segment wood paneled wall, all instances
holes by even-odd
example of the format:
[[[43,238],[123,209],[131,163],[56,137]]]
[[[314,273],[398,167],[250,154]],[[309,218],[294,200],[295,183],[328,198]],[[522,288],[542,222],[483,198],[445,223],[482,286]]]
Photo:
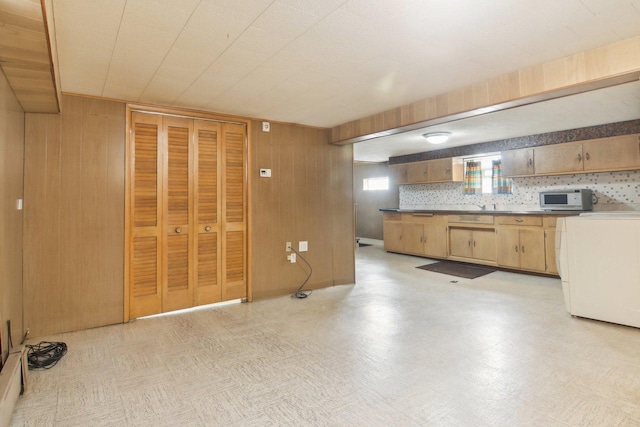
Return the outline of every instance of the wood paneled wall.
[[[399,190],[397,185],[390,185],[389,190],[373,191],[363,191],[363,179],[389,176],[389,171],[388,162],[382,163],[356,163],[354,166],[354,192],[356,203],[356,236],[383,240],[383,216],[379,209],[382,208],[397,208],[399,205]]]
[[[22,211],[17,209],[17,200],[23,198],[24,122],[24,113],[12,91],[3,73],[0,71],[0,193],[1,197],[0,202],[0,327],[2,339],[1,353],[3,362],[8,354],[8,347],[7,320],[11,320],[12,338],[14,345],[19,345],[23,333],[22,288],[22,249],[23,245],[22,228],[23,220]]]
[[[32,335],[37,336],[58,332],[84,329],[123,321],[124,245],[125,108],[125,104],[88,98],[63,96],[62,115],[26,114],[25,133],[24,288],[24,312],[25,326],[31,329]]]
[[[286,258],[285,245],[287,241],[293,242],[297,250],[299,241],[308,241],[309,251],[302,254],[314,268],[308,287],[315,288],[355,282],[354,239],[353,155],[352,146],[339,147],[329,145],[329,131],[287,124],[271,123],[271,132],[262,132],[261,122],[253,121],[250,143],[251,167],[250,171],[251,239],[253,292],[255,299],[291,293],[304,281],[308,272],[303,262],[289,263]],[[261,178],[258,171],[262,168],[272,169],[272,178]]]
[[[640,69],[640,36],[632,38],[546,63],[519,70],[422,100],[337,126],[332,129],[331,139],[332,143],[349,143],[351,139],[418,123],[491,106],[495,106],[515,100],[537,96],[582,84],[608,79],[628,73],[637,73]]]

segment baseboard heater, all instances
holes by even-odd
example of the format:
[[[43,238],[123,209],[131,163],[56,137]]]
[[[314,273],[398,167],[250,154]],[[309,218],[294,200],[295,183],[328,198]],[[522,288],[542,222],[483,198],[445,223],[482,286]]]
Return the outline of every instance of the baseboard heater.
[[[5,362],[0,373],[0,426],[8,426],[10,422],[16,403],[20,394],[25,390],[27,369],[25,349],[22,347],[21,349],[12,351]]]

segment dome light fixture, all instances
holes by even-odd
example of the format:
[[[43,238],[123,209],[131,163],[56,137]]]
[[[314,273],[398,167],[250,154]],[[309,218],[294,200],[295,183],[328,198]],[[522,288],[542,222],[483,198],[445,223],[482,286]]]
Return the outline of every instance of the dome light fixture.
[[[434,132],[426,133],[422,135],[427,141],[428,142],[432,144],[440,144],[446,142],[449,138],[451,134],[450,132],[446,132],[442,131],[444,132]]]

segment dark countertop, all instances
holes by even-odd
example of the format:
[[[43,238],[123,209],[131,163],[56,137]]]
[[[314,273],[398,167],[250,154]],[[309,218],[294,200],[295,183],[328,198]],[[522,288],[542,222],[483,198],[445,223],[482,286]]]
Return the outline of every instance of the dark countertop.
[[[475,215],[479,214],[502,215],[578,215],[581,213],[591,211],[541,211],[543,210],[535,211],[524,211],[502,210],[423,210],[416,210],[393,208],[380,208],[379,210],[383,212],[417,213],[424,214],[471,214]]]

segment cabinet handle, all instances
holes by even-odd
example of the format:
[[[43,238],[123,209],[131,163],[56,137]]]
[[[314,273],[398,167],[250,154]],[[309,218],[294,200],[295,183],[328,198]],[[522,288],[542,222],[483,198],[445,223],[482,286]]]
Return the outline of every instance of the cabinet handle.
[[[521,218],[516,218],[515,221],[519,223],[523,222],[523,219]]]
[[[211,232],[211,226],[206,225],[208,226],[205,227],[205,231],[209,232],[210,230]]]
[[[590,160],[590,156],[588,152],[585,154],[585,158],[587,161]]]
[[[578,157],[578,162],[581,162],[582,160],[582,156],[579,152]]]
[[[476,241],[473,242],[473,247],[476,247]]]
[[[518,251],[518,247],[519,246],[515,245],[515,250],[516,254]]]
[[[521,248],[521,252],[524,253],[525,253],[525,248],[523,245]]]
[[[468,246],[471,247],[471,242],[469,239],[468,244]]]
[[[175,230],[175,231],[177,234],[181,233],[182,229],[179,227],[178,226]]]
[[[533,159],[531,158],[529,158],[527,162],[528,166],[531,166],[533,163]]]

